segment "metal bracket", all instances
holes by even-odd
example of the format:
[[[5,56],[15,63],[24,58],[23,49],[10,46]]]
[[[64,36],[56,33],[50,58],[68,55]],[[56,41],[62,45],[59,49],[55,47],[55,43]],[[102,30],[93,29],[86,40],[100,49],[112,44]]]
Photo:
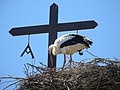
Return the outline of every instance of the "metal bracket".
[[[20,56],[21,58],[23,56],[25,52],[28,54],[30,53],[32,57],[32,59],[35,58],[33,53],[30,47],[29,42],[27,46]],[[29,50],[29,51],[28,52],[28,50]]]

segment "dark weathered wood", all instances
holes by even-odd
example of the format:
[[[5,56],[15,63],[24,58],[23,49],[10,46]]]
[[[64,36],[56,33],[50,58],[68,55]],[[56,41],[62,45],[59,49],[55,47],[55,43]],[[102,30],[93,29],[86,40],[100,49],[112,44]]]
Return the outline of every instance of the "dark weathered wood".
[[[89,20],[91,21],[86,21],[76,22],[62,23],[58,24],[57,31],[59,32],[64,31],[77,30],[91,29],[94,29],[98,24],[93,20]]]
[[[24,35],[35,34],[43,33],[47,33],[49,29],[49,25],[37,25],[39,26],[34,26],[20,27],[12,28],[9,32],[11,35],[16,36]]]
[[[48,45],[49,45],[53,44],[55,39],[57,39],[57,32],[67,31],[74,30],[79,30],[90,29],[94,29],[98,24],[93,20],[86,21],[72,22],[62,23],[58,23],[58,7],[54,2],[50,7],[50,17],[49,24],[47,25],[42,25],[32,26],[20,27],[12,28],[9,32],[10,34],[14,36],[27,35],[43,33],[49,33],[49,40]],[[56,67],[56,56],[53,56],[53,66],[52,65],[50,61],[50,56],[48,53],[48,67],[52,67]]]
[[[90,29],[94,29],[98,24],[93,20],[89,20],[91,21],[87,21],[73,22],[63,23],[59,23],[59,24],[55,26],[57,27],[53,27],[57,30],[57,32],[67,31],[74,30],[79,30]],[[39,25],[37,26],[32,26],[22,27],[12,28],[9,32],[11,35],[16,36],[22,35],[35,34],[44,33],[48,33],[52,31],[52,27],[49,26],[51,25]]]
[[[49,38],[49,42],[48,46],[52,44],[53,44],[53,43],[57,37],[57,32],[58,18],[58,7],[55,3],[51,6],[50,7],[50,18],[49,22],[50,26],[49,25],[50,28],[49,33],[49,37],[48,40]],[[51,64],[50,55],[48,52],[48,67],[52,67],[56,67],[56,56],[53,56],[53,64]],[[54,66],[52,66],[52,65],[53,65]]]

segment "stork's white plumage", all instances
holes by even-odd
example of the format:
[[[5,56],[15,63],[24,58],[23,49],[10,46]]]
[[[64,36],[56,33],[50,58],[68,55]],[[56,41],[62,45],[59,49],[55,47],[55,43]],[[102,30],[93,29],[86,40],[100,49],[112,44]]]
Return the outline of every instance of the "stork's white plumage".
[[[92,44],[93,43],[91,39],[87,38],[84,36],[76,34],[66,34],[58,38],[54,41],[54,44],[50,45],[49,48],[49,52],[51,56],[51,63],[52,61],[52,55],[63,54],[64,54],[64,62],[63,67],[65,65],[66,61],[66,54],[69,55],[70,55],[70,63],[72,60],[72,54],[73,54],[79,51],[80,53],[81,50],[90,48],[90,44],[91,46]]]

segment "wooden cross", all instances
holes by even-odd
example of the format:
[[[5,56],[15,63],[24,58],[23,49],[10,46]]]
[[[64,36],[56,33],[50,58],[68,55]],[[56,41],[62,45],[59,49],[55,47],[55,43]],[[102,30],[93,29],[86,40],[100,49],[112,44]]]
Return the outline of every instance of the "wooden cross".
[[[67,31],[76,30],[92,29],[94,29],[98,24],[93,20],[86,21],[74,22],[62,23],[58,23],[58,4],[57,6],[54,2],[50,7],[50,15],[49,24],[47,25],[29,26],[27,27],[18,27],[12,28],[9,32],[10,34],[14,36],[27,35],[34,34],[45,33],[49,33],[49,42],[48,46],[49,45],[53,44],[55,39],[57,39],[57,32]],[[52,65],[50,61],[50,56],[48,52],[48,67],[52,67],[56,67],[56,56],[53,57],[53,66]]]

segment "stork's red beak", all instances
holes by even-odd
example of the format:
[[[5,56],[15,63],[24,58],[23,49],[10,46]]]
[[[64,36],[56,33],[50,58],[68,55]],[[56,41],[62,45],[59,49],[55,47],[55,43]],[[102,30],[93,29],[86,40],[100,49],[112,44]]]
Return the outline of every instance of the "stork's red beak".
[[[50,56],[50,59],[52,67],[53,67],[53,56],[52,52],[49,52]]]

